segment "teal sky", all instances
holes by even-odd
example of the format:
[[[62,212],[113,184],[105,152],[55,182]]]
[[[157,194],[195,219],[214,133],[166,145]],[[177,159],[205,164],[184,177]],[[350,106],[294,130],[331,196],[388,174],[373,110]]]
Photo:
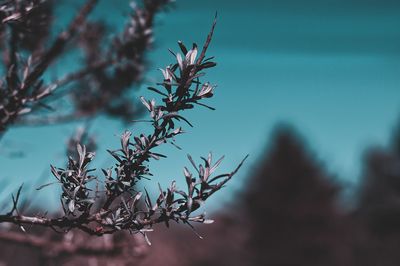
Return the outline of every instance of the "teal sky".
[[[341,180],[355,183],[359,179],[362,153],[370,145],[385,145],[400,116],[400,2],[387,0],[337,0],[215,1],[181,1],[176,2],[176,8],[159,17],[156,28],[156,46],[150,57],[151,65],[145,83],[136,95],[153,96],[145,90],[146,85],[152,85],[162,77],[156,69],[171,63],[173,59],[167,49],[177,50],[176,40],[202,43],[210,27],[215,11],[218,11],[218,25],[209,55],[214,55],[219,65],[207,73],[206,79],[218,86],[215,98],[208,102],[218,109],[214,112],[204,109],[198,109],[186,114],[194,124],[195,128],[187,128],[188,133],[177,140],[183,151],[168,147],[162,149],[170,157],[154,164],[154,172],[161,174],[144,185],[149,188],[154,187],[157,181],[166,186],[172,179],[182,180],[182,167],[187,165],[186,152],[196,157],[213,151],[216,156],[226,154],[226,159],[220,171],[230,171],[248,152],[251,157],[243,169],[231,184],[211,202],[212,207],[221,206],[237,193],[265,148],[272,129],[278,122],[291,122],[307,140],[315,154],[329,170]],[[48,164],[63,165],[65,141],[74,130],[76,123],[59,126],[36,128],[19,128],[10,130],[3,141],[0,162],[2,169],[2,178],[11,178],[13,187],[22,182],[32,184],[42,175],[45,182],[50,180]],[[118,135],[125,129],[121,124],[106,118],[99,118],[94,121],[93,131],[101,145],[94,165],[99,168],[112,166],[113,161],[104,152],[106,148],[118,147]],[[117,29],[128,13],[127,0],[109,1],[102,0],[94,15],[105,19]],[[72,1],[58,9],[58,15],[66,21],[72,16],[81,1]],[[50,188],[42,192],[37,202],[45,199],[54,207],[59,203],[55,192]],[[127,127],[138,134],[146,130],[141,123]],[[26,151],[23,157],[8,156],[22,149]],[[66,69],[74,66],[77,62],[67,60]]]

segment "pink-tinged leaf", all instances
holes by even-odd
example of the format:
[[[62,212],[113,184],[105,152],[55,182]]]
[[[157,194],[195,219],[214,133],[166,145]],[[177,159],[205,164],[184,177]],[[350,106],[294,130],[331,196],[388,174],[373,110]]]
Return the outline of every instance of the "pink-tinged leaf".
[[[183,66],[183,61],[182,57],[180,53],[178,53],[176,57],[177,61],[179,65],[180,70],[183,71],[184,65]]]
[[[149,104],[142,95],[140,98],[140,99],[143,104],[148,110],[149,111],[151,111],[151,108]]]
[[[224,156],[223,156],[213,165],[215,166],[211,167],[210,172],[211,175],[219,166],[223,160],[224,158]]]

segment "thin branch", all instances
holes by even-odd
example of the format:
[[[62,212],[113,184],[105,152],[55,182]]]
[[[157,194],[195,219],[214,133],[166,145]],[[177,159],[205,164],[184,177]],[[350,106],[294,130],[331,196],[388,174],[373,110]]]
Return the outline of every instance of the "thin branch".
[[[41,237],[29,234],[23,234],[15,232],[9,231],[0,231],[0,241],[5,241],[8,243],[12,243],[33,247],[39,249],[50,257],[55,257],[72,254],[76,255],[93,256],[104,256],[108,257],[113,256],[118,256],[122,253],[123,247],[129,244],[115,243],[115,242],[110,245],[106,245],[99,247],[98,246],[88,245],[84,243],[69,243],[65,241],[52,241],[46,238]]]
[[[86,4],[82,8],[78,14],[75,18],[71,23],[68,28],[59,35],[49,50],[41,57],[41,61],[39,62],[25,80],[24,87],[20,89],[23,91],[32,86],[41,76],[48,67],[53,61],[57,57],[63,52],[66,45],[69,40],[73,37],[84,22],[89,14],[97,4],[98,0],[87,0]]]

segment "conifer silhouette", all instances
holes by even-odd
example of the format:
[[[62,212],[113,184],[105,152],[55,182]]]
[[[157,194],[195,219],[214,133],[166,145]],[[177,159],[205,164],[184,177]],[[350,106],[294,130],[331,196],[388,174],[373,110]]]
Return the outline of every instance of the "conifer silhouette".
[[[244,208],[251,223],[249,244],[255,253],[252,257],[252,265],[305,265],[309,266],[316,265],[347,265],[349,257],[345,247],[344,222],[343,217],[336,204],[336,200],[339,190],[317,163],[307,150],[301,140],[289,126],[280,126],[274,133],[272,145],[269,154],[260,162],[257,173],[250,179],[250,187],[245,195]]]
[[[400,152],[399,148],[400,138],[399,131],[395,130],[390,146],[387,148],[372,148],[367,151],[365,157],[365,163],[363,177],[359,192],[359,201],[354,216],[360,226],[359,228],[355,252],[356,250],[357,265],[369,266],[375,265],[390,266],[398,265],[400,258],[400,179]]]

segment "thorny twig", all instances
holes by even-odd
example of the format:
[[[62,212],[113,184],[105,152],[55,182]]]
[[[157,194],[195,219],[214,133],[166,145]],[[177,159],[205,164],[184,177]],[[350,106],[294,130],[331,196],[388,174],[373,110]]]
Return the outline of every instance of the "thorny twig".
[[[153,129],[152,134],[133,136],[128,130],[121,135],[121,149],[109,152],[116,162],[113,168],[101,169],[105,177],[105,194],[99,198],[99,190],[94,191],[90,183],[98,180],[98,176],[91,174],[96,170],[89,167],[95,155],[93,151],[88,151],[86,146],[77,143],[77,151],[75,156],[69,156],[66,168],[51,167],[51,171],[62,189],[61,200],[64,215],[57,218],[26,216],[19,212],[18,203],[21,187],[13,201],[13,206],[10,212],[0,216],[0,223],[5,222],[16,224],[22,228],[27,224],[49,227],[58,232],[66,232],[72,229],[78,229],[91,235],[99,236],[125,230],[131,233],[142,233],[147,240],[146,232],[151,231],[154,224],[164,223],[167,227],[171,221],[181,222],[193,228],[192,222],[211,223],[203,214],[194,214],[207,199],[222,188],[237,172],[247,157],[230,173],[214,175],[223,158],[214,162],[211,154],[202,159],[204,163],[197,166],[191,156],[187,156],[194,169],[195,174],[185,167],[183,172],[187,187],[185,191],[178,189],[174,180],[166,190],[161,188],[157,198],[153,201],[149,194],[137,191],[137,182],[152,176],[148,163],[152,159],[157,160],[166,156],[155,151],[157,147],[165,143],[175,144],[175,137],[185,132],[177,124],[183,121],[192,127],[190,122],[182,115],[183,111],[193,108],[197,105],[213,108],[203,103],[204,99],[213,97],[215,86],[200,80],[204,75],[203,70],[214,67],[216,63],[205,57],[215,29],[216,21],[215,19],[199,57],[197,45],[193,44],[192,49],[188,50],[182,42],[178,42],[182,54],[173,52],[176,62],[161,70],[164,79],[159,88],[148,88],[162,97],[160,104],[156,104],[156,99],[148,100],[141,96],[141,101],[149,114]],[[133,21],[143,27],[151,25],[154,12],[167,0],[144,1],[145,9],[148,13],[145,20],[140,19],[142,10],[137,12]],[[131,42],[140,37],[127,30],[125,35],[116,41],[120,50],[119,56],[129,58],[133,55],[122,52],[132,46]],[[32,79],[38,74],[30,74],[23,84],[22,89],[32,83]],[[94,1],[88,1],[86,8],[81,13],[87,13]],[[133,71],[129,63],[119,71]],[[33,73],[42,73],[43,66]],[[132,60],[142,60],[135,55]],[[48,65],[40,62],[39,66]],[[103,204],[98,204],[104,199]]]

